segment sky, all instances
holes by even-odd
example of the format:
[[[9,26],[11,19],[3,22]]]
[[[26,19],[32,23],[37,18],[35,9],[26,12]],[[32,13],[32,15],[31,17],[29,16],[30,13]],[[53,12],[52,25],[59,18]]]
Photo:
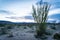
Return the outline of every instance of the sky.
[[[32,5],[35,4],[37,4],[35,3],[40,1],[38,0],[0,0],[0,20],[4,20],[14,22],[34,22],[32,15],[31,11],[32,13]],[[60,5],[60,0],[56,1],[58,0],[43,0],[43,2],[47,2],[52,5],[51,6],[51,7],[49,11],[48,16],[55,15],[54,17],[56,16],[60,17],[57,15],[54,14],[60,14],[60,7],[59,3]],[[49,17],[48,21],[49,20],[60,20],[58,19],[60,18],[56,19]]]

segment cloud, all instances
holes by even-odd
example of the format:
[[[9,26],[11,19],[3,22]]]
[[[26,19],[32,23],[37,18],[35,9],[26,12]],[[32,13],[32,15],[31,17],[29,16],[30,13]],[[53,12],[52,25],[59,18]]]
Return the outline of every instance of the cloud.
[[[19,17],[8,18],[10,17],[0,17],[0,20],[2,20],[14,22],[34,22],[34,20],[26,19],[21,17],[17,18]]]
[[[56,2],[60,2],[60,0],[56,1],[58,0],[43,0],[43,1],[52,3]]]
[[[9,15],[14,13],[4,10],[0,10],[0,14],[2,14],[5,15],[3,14]]]
[[[26,16],[23,18],[33,20],[33,17],[31,16]]]
[[[33,3],[35,2],[35,0],[32,1],[32,0],[0,0],[0,6],[2,7],[0,9],[3,9],[3,11],[0,11],[1,13],[0,13],[0,16],[1,17],[0,20],[9,20],[9,21],[15,21],[15,22],[18,22],[19,21],[19,22],[22,21],[23,22],[23,21],[26,21],[26,22],[29,21],[29,22],[33,20],[28,19],[28,17],[25,17],[31,15],[30,13],[31,12],[31,7]],[[8,10],[8,11],[5,11],[5,10]],[[13,12],[11,13],[11,12]],[[13,13],[13,14],[12,14]]]
[[[52,14],[54,15],[50,15],[49,18],[54,19],[55,19],[58,20],[56,19],[60,20],[60,14]]]
[[[49,18],[47,21],[49,23],[60,23],[60,20],[56,19]]]
[[[55,8],[57,9],[50,10],[48,14],[48,15],[59,14],[60,14],[60,8]]]
[[[59,23],[60,21],[60,13],[56,14],[53,14],[49,16],[48,15],[48,20],[46,21],[51,22],[54,23],[52,22]]]
[[[30,13],[32,9],[32,4],[36,1],[33,0],[32,2],[32,0],[27,2],[27,1],[18,0],[20,1],[16,0],[16,2],[11,0],[8,0],[12,2],[3,1],[5,2],[2,1],[1,5],[2,4],[1,6],[0,4],[1,8],[0,9],[8,10],[8,11],[12,12],[17,16],[21,16],[19,17],[23,16],[27,16],[31,14],[28,13]],[[21,3],[21,1],[22,1],[22,2]]]
[[[11,16],[12,17],[7,17],[5,18],[16,19],[28,19],[33,20],[33,17],[31,16],[25,16],[21,17]]]
[[[18,17],[12,16],[14,17],[6,17],[6,18],[14,20],[17,22],[34,22],[34,20],[30,17],[32,16],[30,16]]]
[[[1,8],[0,13],[0,20],[8,20],[14,22],[33,22],[34,21],[32,17],[31,15],[30,17],[31,13],[30,15],[32,8],[32,4],[36,4],[34,3],[38,1],[36,0],[0,0],[0,10]],[[59,5],[60,3],[58,5],[59,0],[56,2],[56,0],[44,0],[42,1],[46,1],[52,4],[51,8],[49,12],[48,16],[56,14],[60,14],[60,8],[57,7],[60,7]],[[56,4],[56,5],[55,6],[55,4]],[[2,9],[3,9],[3,10],[2,11]],[[7,11],[6,12],[6,10],[7,10]]]
[[[0,18],[1,16],[0,20],[4,18],[5,19],[7,17],[15,16],[15,14],[9,11],[5,10],[0,10]]]
[[[10,16],[12,17],[7,17],[5,18],[14,19],[19,20],[22,19],[26,19],[24,17],[20,17]]]

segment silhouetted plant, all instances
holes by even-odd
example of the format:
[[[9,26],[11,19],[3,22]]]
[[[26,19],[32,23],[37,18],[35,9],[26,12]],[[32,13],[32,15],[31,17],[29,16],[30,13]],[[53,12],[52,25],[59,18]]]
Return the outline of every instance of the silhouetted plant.
[[[38,27],[36,28],[36,32],[37,34],[35,35],[39,36],[44,35],[46,32],[45,33],[46,29],[47,26],[46,25],[47,17],[50,6],[47,2],[45,3],[41,2],[43,3],[39,5],[38,4],[36,9],[33,4],[32,8],[33,10],[33,11],[32,15],[36,23],[38,23]]]
[[[60,40],[60,33],[55,33],[53,36],[54,39],[59,40]]]

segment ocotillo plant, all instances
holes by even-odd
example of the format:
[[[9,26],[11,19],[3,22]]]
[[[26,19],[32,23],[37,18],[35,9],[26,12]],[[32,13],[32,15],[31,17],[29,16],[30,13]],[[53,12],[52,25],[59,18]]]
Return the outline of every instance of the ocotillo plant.
[[[33,6],[32,7],[33,11],[32,15],[36,23],[38,23],[38,26],[36,30],[38,30],[36,32],[39,37],[40,34],[44,34],[45,30],[46,30],[46,26],[47,16],[49,11],[50,5],[47,3],[43,3],[39,5],[38,4],[36,9],[33,4]]]

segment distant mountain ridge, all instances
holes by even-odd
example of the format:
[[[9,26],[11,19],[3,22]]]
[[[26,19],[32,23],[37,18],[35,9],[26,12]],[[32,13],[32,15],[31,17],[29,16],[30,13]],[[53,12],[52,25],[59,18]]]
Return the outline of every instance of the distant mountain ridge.
[[[29,22],[12,22],[8,21],[0,20],[0,24],[35,24],[37,23]],[[51,22],[46,22],[49,23]],[[52,23],[54,23],[53,21]]]
[[[0,20],[0,24],[12,24],[14,22],[6,21]]]
[[[12,22],[8,21],[0,20],[0,24],[21,24],[30,23],[34,23],[32,22]]]

